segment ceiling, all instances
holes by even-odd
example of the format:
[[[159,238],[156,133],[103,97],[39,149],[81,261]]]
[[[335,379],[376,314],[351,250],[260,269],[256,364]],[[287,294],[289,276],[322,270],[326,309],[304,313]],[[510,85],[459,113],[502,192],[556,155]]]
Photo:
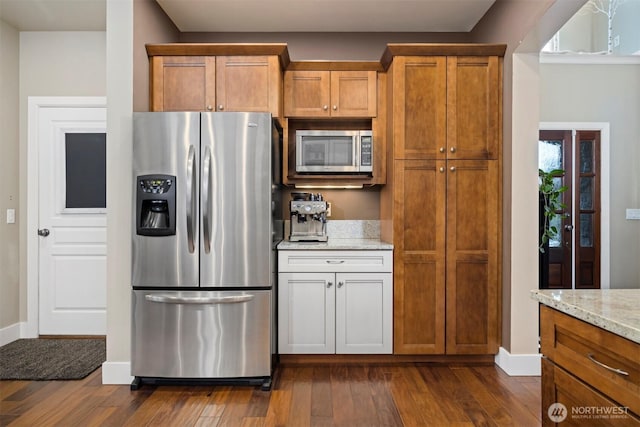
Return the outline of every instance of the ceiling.
[[[398,32],[469,32],[496,0],[156,0],[181,32]],[[0,0],[0,19],[22,31],[104,31],[106,27],[106,0]]]

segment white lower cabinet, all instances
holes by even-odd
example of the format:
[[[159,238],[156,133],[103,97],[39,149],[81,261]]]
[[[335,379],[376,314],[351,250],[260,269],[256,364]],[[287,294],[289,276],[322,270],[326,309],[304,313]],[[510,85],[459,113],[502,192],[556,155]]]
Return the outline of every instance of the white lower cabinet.
[[[314,270],[326,270],[314,272],[291,272],[279,270],[278,309],[278,352],[284,354],[392,354],[393,291],[390,250],[386,258],[388,266],[379,268],[390,272],[335,272],[335,265],[349,264],[347,260],[353,257],[362,260],[367,253],[374,257],[378,257],[377,251],[336,251],[323,263],[318,263]],[[279,253],[279,267],[288,264],[287,253]],[[299,251],[288,251],[295,257],[299,257]],[[351,265],[352,270],[364,269],[365,263],[362,268]]]

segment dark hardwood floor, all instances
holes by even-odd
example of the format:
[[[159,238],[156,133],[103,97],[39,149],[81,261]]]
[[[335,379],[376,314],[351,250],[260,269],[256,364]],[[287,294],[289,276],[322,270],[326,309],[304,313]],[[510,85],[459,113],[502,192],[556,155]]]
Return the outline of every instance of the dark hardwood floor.
[[[256,426],[510,426],[540,426],[540,377],[510,377],[495,366],[448,366],[420,363],[387,365],[347,365],[281,366],[276,374],[272,391],[263,393],[258,387],[236,386],[145,386],[133,392],[128,386],[101,385],[101,369],[79,381],[0,381],[0,425],[21,426]]]

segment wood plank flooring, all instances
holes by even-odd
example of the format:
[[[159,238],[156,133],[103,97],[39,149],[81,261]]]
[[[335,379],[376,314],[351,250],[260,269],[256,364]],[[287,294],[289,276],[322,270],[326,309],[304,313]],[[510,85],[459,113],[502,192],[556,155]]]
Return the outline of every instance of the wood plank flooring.
[[[0,426],[255,426],[486,426],[540,426],[540,377],[510,377],[495,366],[451,366],[421,363],[404,363],[383,365],[287,365],[278,367],[271,392],[260,391],[259,387],[235,386],[145,386],[133,392],[128,386],[101,385],[101,369],[81,381],[0,381]]]

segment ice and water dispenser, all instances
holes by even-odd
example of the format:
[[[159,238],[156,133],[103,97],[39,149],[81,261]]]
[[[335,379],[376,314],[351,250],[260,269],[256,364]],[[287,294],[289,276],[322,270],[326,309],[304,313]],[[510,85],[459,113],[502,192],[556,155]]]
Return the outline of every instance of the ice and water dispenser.
[[[176,177],[169,175],[144,175],[137,176],[136,215],[136,234],[144,236],[167,236],[176,234]]]

